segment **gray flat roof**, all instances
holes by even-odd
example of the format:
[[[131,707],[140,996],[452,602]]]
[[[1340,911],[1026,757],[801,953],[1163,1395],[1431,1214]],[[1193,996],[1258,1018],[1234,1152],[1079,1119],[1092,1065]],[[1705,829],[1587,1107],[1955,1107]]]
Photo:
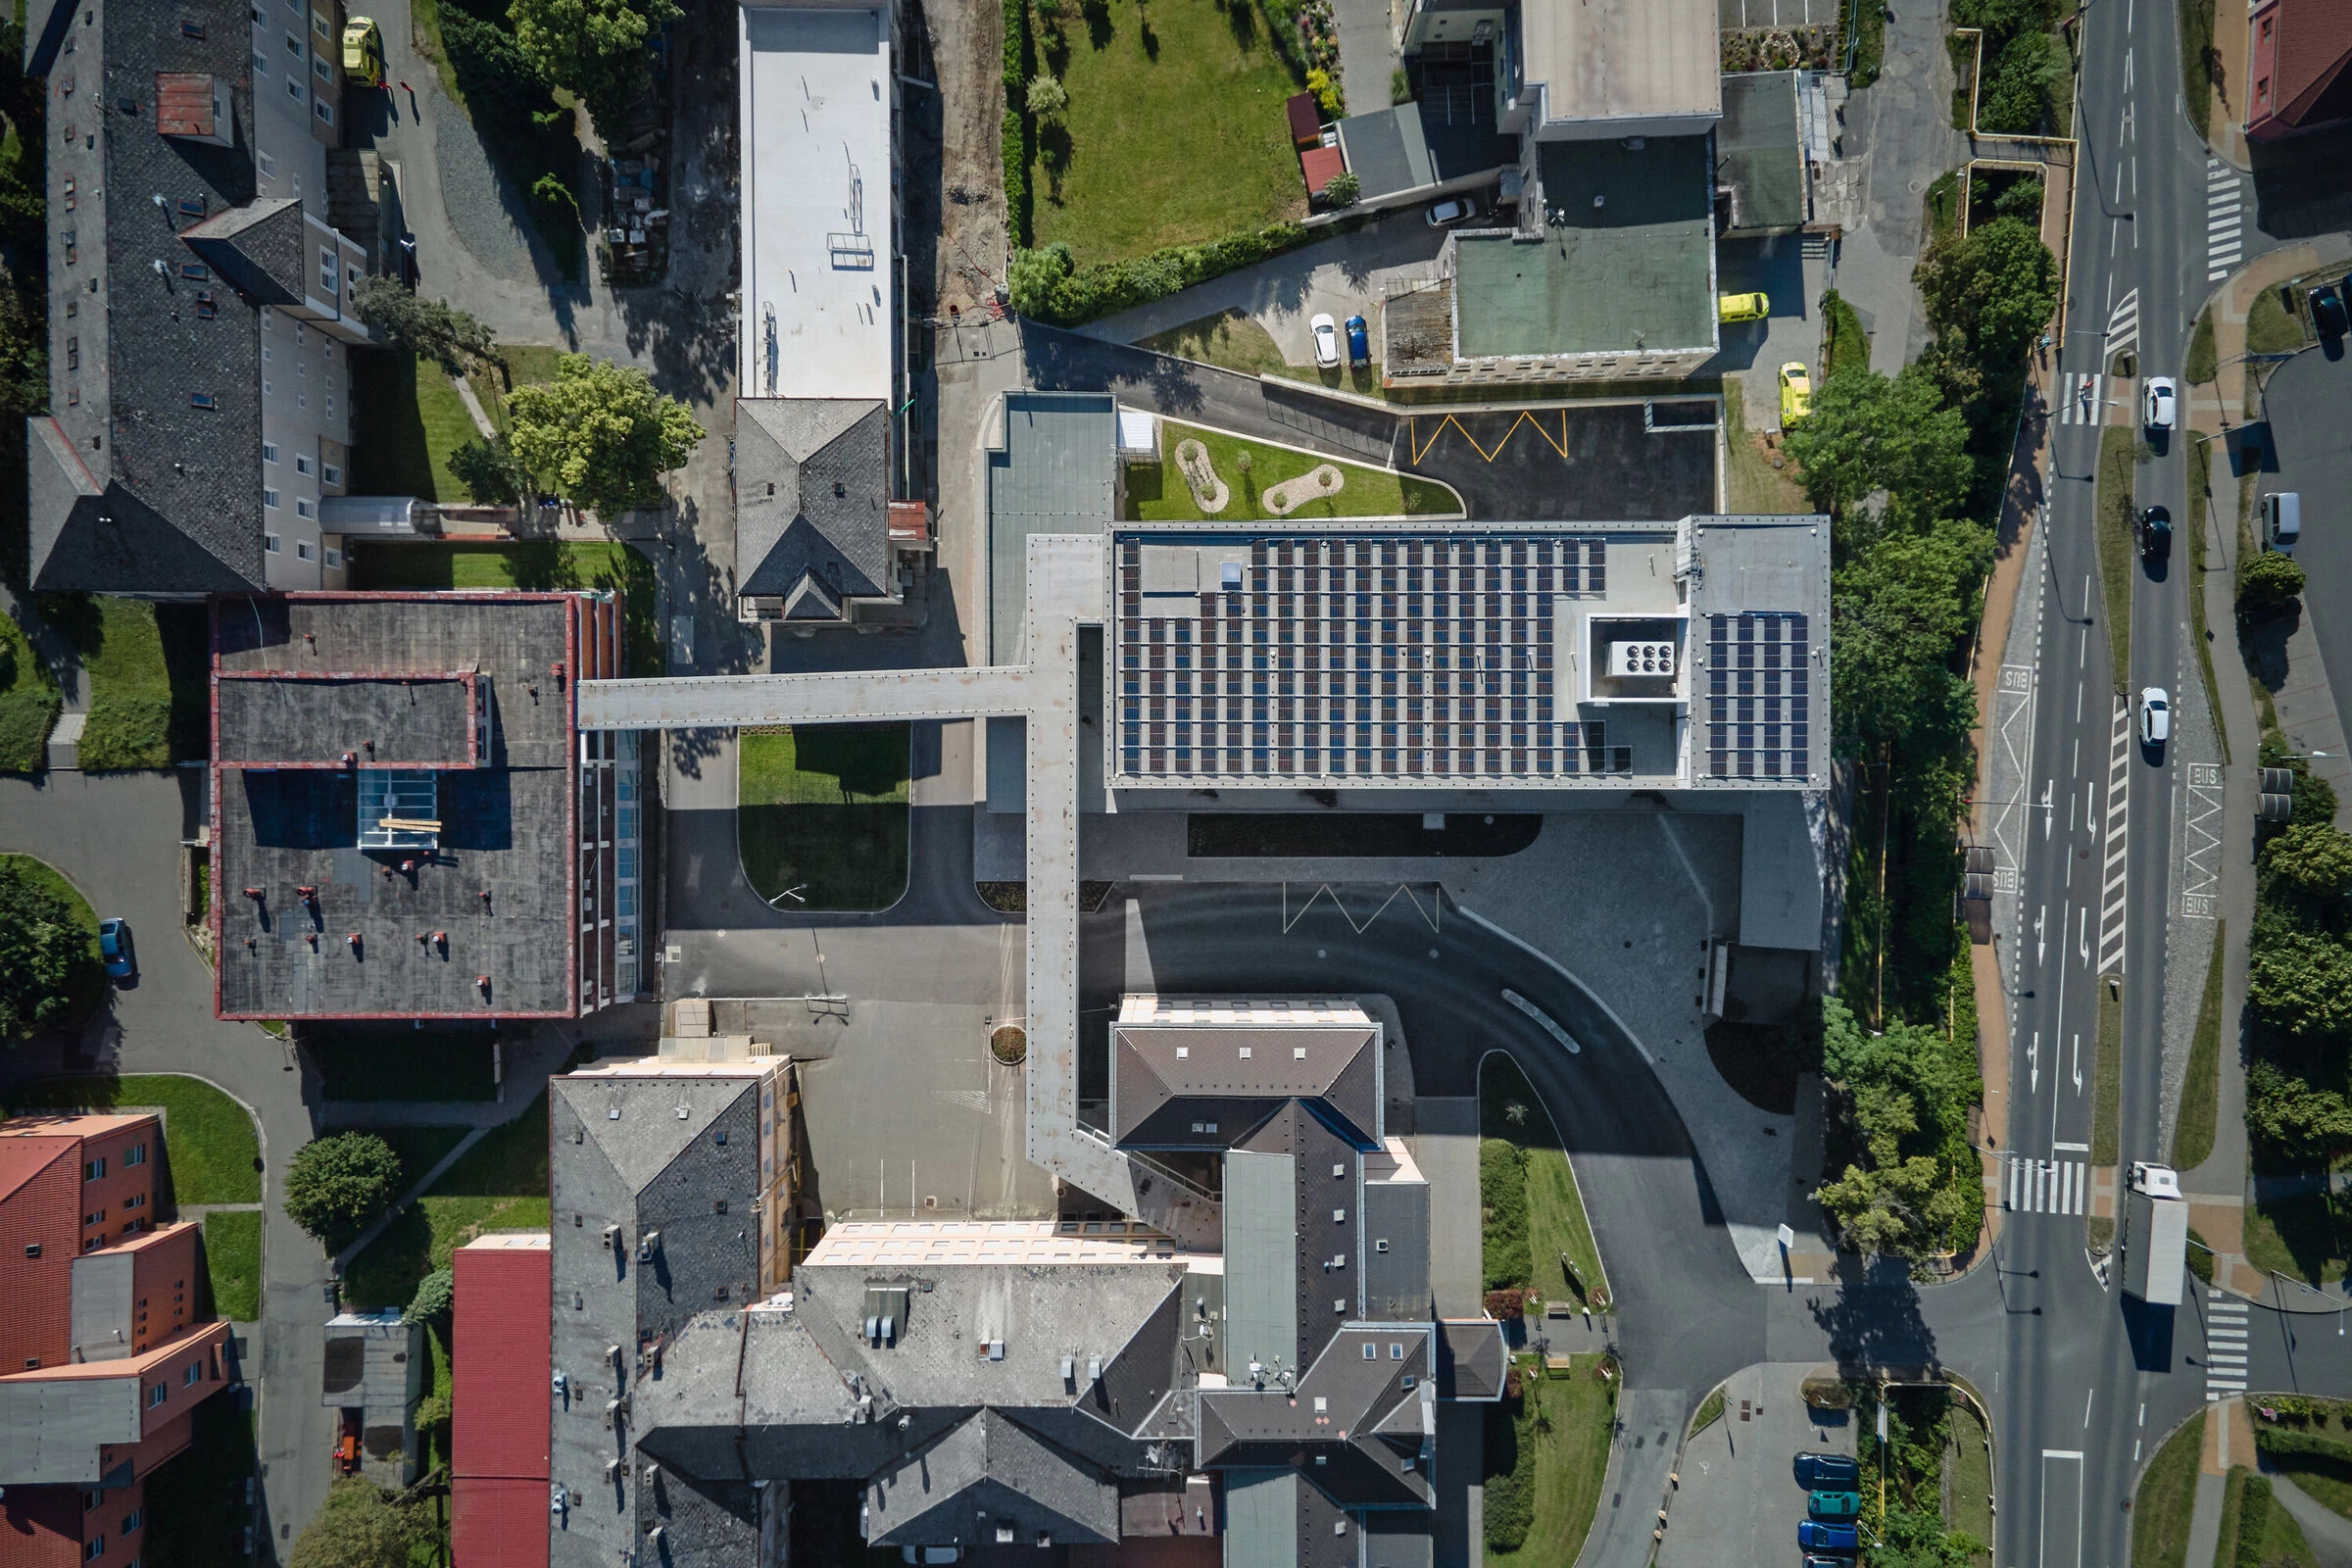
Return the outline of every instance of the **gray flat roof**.
[[[1421,107],[1417,102],[1344,119],[1336,126],[1348,169],[1358,176],[1362,197],[1369,198],[1406,191],[1434,183],[1440,178],[1425,136]]]
[[[1734,74],[1723,77],[1724,117],[1716,132],[1716,184],[1730,189],[1732,208],[1727,233],[1792,229],[1809,221],[1808,181],[1798,119],[1797,76],[1795,72]]]
[[[1016,392],[1005,394],[1004,446],[988,453],[991,663],[1024,662],[1023,630],[1027,601],[1027,542],[1033,534],[1097,534],[1115,519],[1117,504],[1116,407],[1110,394]]]
[[[1543,241],[1524,241],[1507,232],[1466,232],[1455,235],[1456,352],[1464,359],[1712,349],[1717,342],[1708,140],[1704,136],[1651,137],[1639,152],[1609,140],[1544,143],[1539,154],[1541,188],[1547,215]]]
[[[1546,120],[1550,122],[1642,121],[1665,117],[1713,117],[1720,111],[1718,20],[1714,0],[1529,0],[1521,12],[1525,80],[1547,85]]]

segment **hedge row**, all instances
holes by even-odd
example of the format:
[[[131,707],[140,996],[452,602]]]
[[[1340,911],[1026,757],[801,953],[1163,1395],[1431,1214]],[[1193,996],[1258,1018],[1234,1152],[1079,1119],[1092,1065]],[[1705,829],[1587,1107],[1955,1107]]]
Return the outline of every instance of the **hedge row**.
[[[2237,1531],[2232,1555],[2232,1568],[2265,1568],[2264,1541],[2268,1531],[2275,1494],[2271,1482],[2263,1475],[2250,1473],[2243,1477]]]
[[[1489,1291],[1526,1285],[1532,1276],[1530,1204],[1527,1193],[1527,1156],[1525,1151],[1504,1139],[1483,1139],[1480,1148],[1480,1189],[1484,1222],[1483,1250],[1484,1286]]]
[[[2256,1432],[2257,1446],[2267,1454],[2278,1456],[2305,1456],[2352,1467],[2352,1443],[2319,1433],[2265,1425]]]
[[[1298,222],[1285,222],[1195,245],[1166,247],[1133,259],[1074,268],[1067,246],[1056,245],[1016,256],[1014,263],[1014,305],[1019,314],[1064,325],[1074,325],[1157,300],[1232,270],[1275,257],[1308,242],[1309,232]]]
[[[1006,105],[1003,122],[1002,153],[1007,209],[1009,244],[1017,249],[1030,244],[1033,208],[1028,172],[1033,157],[1034,126],[1026,112],[1027,89],[1035,71],[1034,44],[1030,29],[1028,0],[1004,0],[1004,79]]]
[[[1257,0],[1257,6],[1268,29],[1272,43],[1290,67],[1295,78],[1302,82],[1310,65],[1300,33],[1298,0]]]

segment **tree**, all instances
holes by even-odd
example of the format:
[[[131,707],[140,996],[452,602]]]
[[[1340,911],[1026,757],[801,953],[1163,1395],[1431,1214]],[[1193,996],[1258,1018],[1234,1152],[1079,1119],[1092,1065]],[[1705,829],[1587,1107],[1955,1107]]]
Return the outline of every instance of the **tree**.
[[[1978,591],[1991,550],[1990,533],[1977,524],[1946,520],[1924,532],[1895,528],[1861,548],[1833,576],[1832,638],[1838,654],[1832,665],[1833,714],[1847,745],[1904,746],[1920,757],[1954,744],[1974,724],[1974,688],[1951,668],[1954,650],[1973,624]]]
[[[1940,241],[1934,245],[1914,272],[1930,319],[1939,331],[1957,333],[1978,365],[2010,365],[2049,320],[2058,301],[2059,280],[2055,260],[2033,226],[2015,218],[2000,218],[1971,230],[1965,242]]]
[[[2240,608],[2255,608],[2283,603],[2300,595],[2306,586],[2306,570],[2293,557],[2276,552],[2264,551],[2243,562],[2240,566],[2237,597]]]
[[[1016,251],[1008,267],[1008,289],[1013,310],[1019,316],[1037,318],[1047,316],[1054,288],[1074,273],[1074,264],[1070,248],[1066,243],[1057,241],[1039,249]]]
[[[454,1270],[446,1266],[427,1273],[420,1281],[403,1316],[403,1321],[410,1324],[439,1322],[449,1318],[454,1308]]]
[[[681,466],[705,434],[685,405],[657,391],[645,371],[577,354],[560,355],[556,382],[518,386],[509,396],[511,451],[525,471],[551,482],[573,503],[611,518],[629,507],[660,497],[659,476]]]
[[[1988,132],[2030,134],[2039,131],[2054,100],[2055,91],[2072,68],[2066,51],[2050,31],[2034,28],[2017,33],[2001,49],[1979,91],[1977,113],[1979,129]]]
[[[451,1397],[438,1394],[430,1394],[419,1399],[412,1417],[413,1424],[420,1432],[429,1433],[449,1424],[453,1414]]]
[[[491,331],[468,314],[442,301],[421,298],[396,277],[379,273],[363,279],[353,293],[353,308],[359,318],[381,333],[388,347],[429,360],[451,375],[464,375],[473,361],[505,365]]]
[[[2262,858],[2274,878],[2289,892],[2305,899],[2341,901],[2352,888],[2352,836],[2335,830],[2331,825],[2313,822],[2291,825],[2267,845]]]
[[[2282,919],[2258,917],[2248,971],[2248,997],[2269,1023],[2286,1033],[2303,1037],[2336,1035],[2352,1025],[2352,950],[2332,935],[2304,928]]]
[[[1966,450],[1968,428],[1960,411],[1944,407],[1941,392],[1927,369],[1913,364],[1891,380],[1863,367],[1835,372],[1820,385],[1809,416],[1788,429],[1785,438],[1788,455],[1803,470],[1807,495],[1815,506],[1839,518],[1876,491],[1887,492],[1890,509],[1923,520],[1948,515],[1964,502],[1974,470]]]
[[[326,1503],[295,1543],[289,1558],[290,1568],[406,1568],[411,1548],[424,1533],[412,1508],[400,1504],[378,1487],[357,1476],[334,1481]]]
[[[2268,1060],[2257,1059],[2248,1067],[2246,1120],[2252,1135],[2277,1152],[2298,1162],[2308,1161],[2325,1164],[2352,1143],[2352,1106],[2339,1092],[2316,1087]]]
[[[315,1139],[296,1152],[286,1172],[284,1207],[289,1217],[313,1235],[331,1242],[349,1239],[385,1211],[397,1196],[403,1167],[393,1150],[377,1135],[360,1132],[347,1132]]]
[[[97,960],[92,950],[93,935],[67,899],[56,891],[22,874],[12,862],[0,861],[0,1038],[24,1036],[38,1028],[71,1021],[73,1014],[98,993]]]
[[[673,0],[510,0],[509,16],[519,50],[547,81],[570,90],[585,104],[601,130],[617,130],[620,117],[646,90],[651,78],[646,49],[653,30],[681,15]]]
[[[2035,178],[2027,177],[2015,180],[1994,199],[1993,210],[1996,217],[2014,218],[2037,227],[2045,197],[2044,182]]]
[[[1059,125],[1063,122],[1068,103],[1068,94],[1062,82],[1052,74],[1040,74],[1029,82],[1026,93],[1025,104],[1027,111],[1041,127]]]
[[[1867,1034],[1841,1001],[1832,998],[1823,1002],[1823,1073],[1839,1089],[1866,1161],[1848,1163],[1839,1178],[1822,1187],[1815,1196],[1849,1247],[1867,1252],[1912,1255],[1959,1245],[1973,1237],[1981,1224],[1983,1200],[1975,1161],[1966,1149],[1966,1112],[1982,1094],[1971,1046],[1952,1041],[1934,1028],[1893,1020],[1882,1034]]]
[[[448,463],[451,473],[466,486],[475,504],[511,504],[520,500],[529,480],[514,458],[508,436],[503,432],[486,441],[478,438],[451,452]]]

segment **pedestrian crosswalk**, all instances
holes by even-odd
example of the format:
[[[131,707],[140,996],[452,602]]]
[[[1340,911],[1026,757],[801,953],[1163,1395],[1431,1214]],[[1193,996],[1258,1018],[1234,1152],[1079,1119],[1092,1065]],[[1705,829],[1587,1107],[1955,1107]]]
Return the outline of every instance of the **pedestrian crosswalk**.
[[[2243,1299],[2208,1286],[2206,1339],[2206,1400],[2211,1401],[2242,1396],[2247,1391],[2248,1306]]]
[[[2049,1160],[2010,1156],[2003,1204],[2011,1211],[2081,1215],[2084,1213],[2088,1182],[2086,1164],[2079,1160]]]
[[[2132,740],[2131,710],[2127,703],[2119,699],[2112,713],[2110,770],[2105,808],[2102,885],[2098,924],[2098,972],[2104,976],[2125,972],[2127,899],[2128,807],[2131,752]]]
[[[2209,155],[2206,168],[2208,270],[2208,281],[2221,281],[2237,266],[2243,254],[2245,218],[2243,198],[2243,176],[2231,167]]]
[[[2099,423],[2103,416],[2103,377],[2095,372],[2067,372],[2061,377],[2060,400],[2057,416],[2062,424],[2092,425]]]
[[[2117,355],[2129,352],[2136,347],[2139,302],[2137,288],[2132,288],[2116,302],[2107,325],[2103,351],[2110,361]]]

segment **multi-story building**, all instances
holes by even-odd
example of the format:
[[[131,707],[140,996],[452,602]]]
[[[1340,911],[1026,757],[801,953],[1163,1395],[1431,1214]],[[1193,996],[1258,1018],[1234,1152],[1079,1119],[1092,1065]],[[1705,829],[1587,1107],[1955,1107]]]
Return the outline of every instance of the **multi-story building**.
[[[2250,140],[2274,141],[2352,120],[2352,10],[2333,0],[2253,0],[2248,14],[2249,43],[2245,129]]]
[[[213,592],[340,586],[341,541],[321,528],[322,502],[346,490],[352,430],[349,353],[369,335],[352,314],[352,290],[375,264],[376,236],[341,232],[328,221],[328,157],[340,147],[343,89],[333,0],[265,0],[255,7],[204,0],[163,9],[116,0],[44,0],[26,17],[26,74],[47,78],[51,411],[27,420],[32,583],[38,589],[194,599]]]
[[[457,1563],[542,1564],[548,1561],[550,1500],[551,1236],[543,1233],[486,1234],[454,1250],[455,1295],[452,1358],[466,1373],[454,1386],[451,1495],[451,1544]]]
[[[198,1225],[155,1223],[156,1174],[162,1163],[162,1125],[153,1114],[23,1116],[0,1125],[0,1254],[8,1258],[12,1309],[0,1319],[0,1559],[26,1568],[123,1568],[140,1560],[147,1532],[144,1480],[157,1466],[188,1446],[195,1404],[227,1385],[227,1324],[202,1318]]]
[[[927,509],[919,502],[894,501],[893,467],[904,456],[898,108],[894,4],[742,1],[739,10],[742,281],[734,469],[740,618],[806,632],[824,626],[904,624],[906,589],[930,546]]]
[[[213,608],[213,909],[219,1016],[240,1018],[573,1017],[634,996],[639,986],[639,763],[634,735],[580,733],[574,720],[577,682],[620,673],[622,607],[612,594],[588,593],[312,594],[216,599]]]

